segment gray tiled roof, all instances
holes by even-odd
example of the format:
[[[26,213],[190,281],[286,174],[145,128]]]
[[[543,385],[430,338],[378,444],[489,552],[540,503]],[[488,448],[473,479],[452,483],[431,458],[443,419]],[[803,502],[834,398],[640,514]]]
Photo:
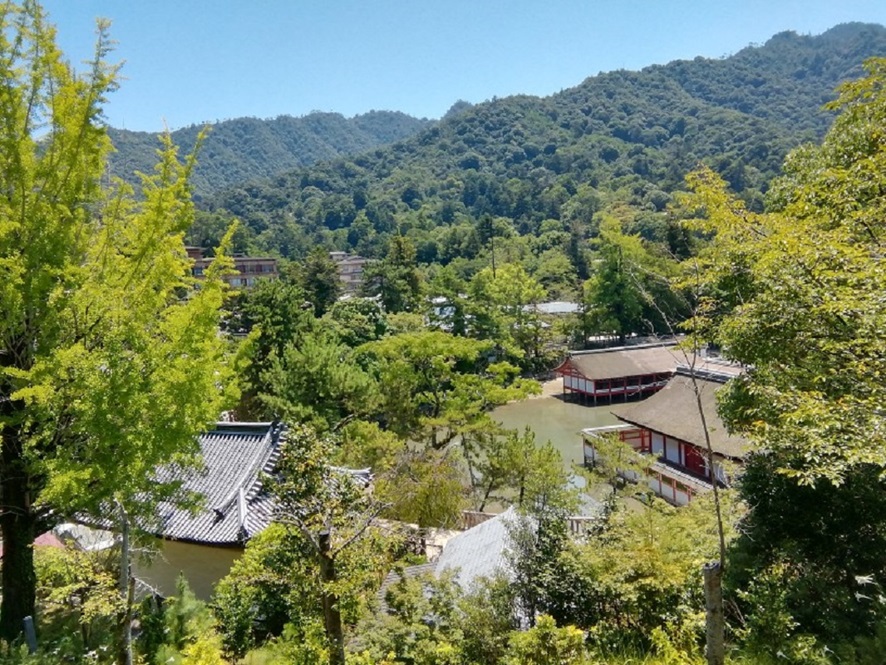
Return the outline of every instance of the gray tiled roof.
[[[195,514],[164,502],[157,508],[160,521],[159,535],[165,538],[217,545],[237,545],[264,529],[271,521],[273,510],[270,497],[261,489],[261,474],[271,472],[277,460],[285,430],[281,424],[266,423],[218,423],[214,429],[203,434],[199,437],[203,460],[203,468],[184,470],[179,467],[164,467],[158,471],[158,479],[162,481],[181,480],[185,490],[202,495],[204,499],[203,508]]]
[[[470,589],[474,581],[482,577],[491,578],[499,572],[507,573],[507,564],[505,552],[509,544],[509,535],[508,526],[517,520],[516,510],[512,507],[504,512],[452,538],[446,545],[437,562],[436,569],[437,576],[448,569],[455,571],[455,579],[464,590]]]
[[[182,481],[184,490],[203,497],[202,509],[195,514],[171,503],[161,502],[158,507],[159,527],[155,531],[156,535],[169,539],[221,546],[239,545],[263,530],[274,520],[275,501],[262,487],[262,475],[273,472],[285,440],[286,429],[282,424],[266,422],[218,422],[213,430],[201,434],[199,438],[203,463],[200,469],[184,469],[175,465],[158,469],[157,477],[160,482]],[[330,467],[335,471],[348,474],[364,488],[372,481],[371,469],[358,470]]]

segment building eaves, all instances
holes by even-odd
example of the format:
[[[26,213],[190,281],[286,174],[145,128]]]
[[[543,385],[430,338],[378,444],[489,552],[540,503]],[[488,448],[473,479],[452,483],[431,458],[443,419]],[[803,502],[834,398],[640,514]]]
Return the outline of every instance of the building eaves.
[[[621,421],[687,442],[703,449],[707,446],[704,427],[699,412],[692,376],[682,373],[673,377],[664,388],[645,400],[612,411]],[[695,381],[698,387],[699,395],[712,448],[715,453],[734,459],[742,459],[747,449],[748,443],[746,439],[729,433],[717,412],[716,392],[723,384],[724,375],[717,379],[696,377]]]

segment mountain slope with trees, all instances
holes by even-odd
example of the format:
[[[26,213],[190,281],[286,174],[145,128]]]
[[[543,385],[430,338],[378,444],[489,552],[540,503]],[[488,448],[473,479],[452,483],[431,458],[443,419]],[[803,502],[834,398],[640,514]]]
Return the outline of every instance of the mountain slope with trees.
[[[844,24],[814,38],[785,31],[761,46],[751,46],[728,58],[679,61],[634,72],[620,71],[601,74],[550,97],[512,96],[465,108],[406,140],[353,157],[342,158],[226,190],[207,204],[222,217],[236,216],[245,222],[252,248],[298,258],[317,245],[381,257],[393,233],[411,236],[420,262],[446,264],[456,259],[468,262],[481,255],[490,236],[478,227],[484,218],[504,218],[508,222],[493,234],[535,236],[540,253],[557,245],[579,268],[581,242],[596,235],[600,211],[614,213],[627,223],[627,229],[663,243],[668,240],[669,226],[664,212],[674,190],[682,188],[684,175],[702,162],[712,166],[753,209],[762,209],[764,192],[788,151],[801,143],[820,140],[833,117],[821,108],[841,81],[860,75],[863,59],[886,52],[886,29],[878,25]]]
[[[406,138],[430,126],[433,122],[392,111],[371,111],[348,119],[337,113],[314,112],[303,117],[281,116],[273,119],[239,118],[213,123],[200,153],[200,160],[192,178],[192,186],[196,197],[205,196],[222,188],[250,180],[269,177],[284,171],[349,154],[362,152]],[[111,173],[137,183],[134,171],[149,173],[156,161],[156,153],[159,143],[156,133],[111,129],[109,133],[116,150],[111,159]],[[193,125],[172,132],[173,141],[187,150],[194,146],[203,125]]]

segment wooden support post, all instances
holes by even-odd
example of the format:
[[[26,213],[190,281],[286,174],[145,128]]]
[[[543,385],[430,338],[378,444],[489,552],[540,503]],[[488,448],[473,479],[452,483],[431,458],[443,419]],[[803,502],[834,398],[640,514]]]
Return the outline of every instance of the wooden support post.
[[[37,650],[37,641],[34,623],[32,616],[28,615],[23,619],[23,626],[25,638],[29,654],[34,654]]]
[[[118,614],[118,636],[116,660],[118,665],[132,665],[133,661],[132,642],[132,631],[134,588],[135,581],[131,573],[130,528],[128,515],[122,504],[118,503],[120,518],[121,544],[119,577],[118,582],[118,591],[121,602],[121,608]]]
[[[703,566],[704,589],[706,610],[706,659],[708,665],[725,665],[725,634],[722,589],[722,569],[719,562],[710,562]]]

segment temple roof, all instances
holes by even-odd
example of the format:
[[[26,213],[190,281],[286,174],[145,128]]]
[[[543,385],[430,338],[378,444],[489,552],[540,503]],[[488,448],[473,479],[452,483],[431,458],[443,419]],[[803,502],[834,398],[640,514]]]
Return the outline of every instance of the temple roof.
[[[203,508],[195,514],[168,503],[161,503],[158,509],[161,525],[158,535],[166,538],[218,545],[236,545],[259,532],[270,523],[272,511],[269,495],[261,491],[261,474],[271,472],[278,457],[285,430],[280,424],[252,422],[237,423],[217,423],[213,430],[203,433],[199,438],[203,462],[203,468],[192,469],[170,466],[159,470],[157,479],[166,482],[177,480],[182,481],[184,490],[204,496]]]
[[[675,438],[702,448],[706,448],[704,431],[690,374],[685,368],[681,368],[665,387],[645,400],[613,410],[613,414],[622,421]],[[748,441],[742,437],[729,434],[717,412],[716,391],[739,371],[736,366],[730,366],[723,372],[715,372],[709,368],[697,370],[695,380],[698,387],[702,407],[713,451],[727,457],[739,459],[745,454]]]
[[[683,356],[672,343],[609,348],[589,351],[573,352],[557,370],[562,372],[567,366],[572,368],[587,379],[600,380],[673,372]]]

